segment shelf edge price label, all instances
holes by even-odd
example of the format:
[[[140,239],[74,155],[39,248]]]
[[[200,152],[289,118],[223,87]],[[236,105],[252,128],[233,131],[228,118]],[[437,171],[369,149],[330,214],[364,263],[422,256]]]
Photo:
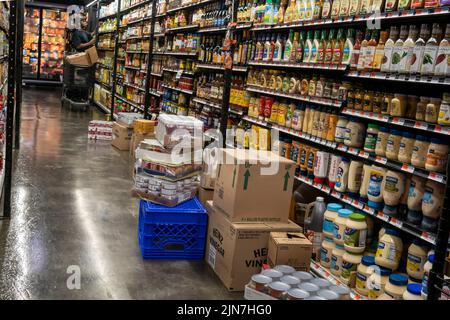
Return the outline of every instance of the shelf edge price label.
[[[382,157],[378,156],[376,156],[375,161],[380,163],[385,164],[387,163],[387,158]]]
[[[347,152],[354,155],[358,155],[358,150],[355,149],[351,147],[349,148],[348,148]]]
[[[381,212],[378,212],[376,216],[380,219],[386,222],[390,221],[389,220],[389,216],[388,216]]]
[[[363,211],[364,211],[372,215],[376,214],[375,213],[375,210],[374,209],[369,207],[368,205],[364,204],[363,207]]]
[[[394,225],[399,228],[402,228],[403,224],[403,222],[398,220],[395,218],[391,218],[390,221],[391,224]]]
[[[405,163],[404,163],[401,168],[401,170],[409,173],[413,173],[415,169],[414,167]]]
[[[400,119],[395,117],[392,119],[392,123],[400,125],[404,125],[405,121],[402,119]]]
[[[337,148],[340,152],[341,151],[346,152],[347,151],[347,147],[345,145],[341,144],[339,144]]]
[[[427,241],[429,241],[433,243],[435,243],[435,236],[427,232],[422,232],[421,238]]]
[[[414,125],[414,128],[418,129],[422,129],[427,130],[428,128],[429,127],[425,124],[421,122],[417,121],[416,121]]]
[[[434,172],[430,172],[428,178],[429,179],[442,183],[444,182],[444,176],[440,174]]]
[[[361,150],[358,155],[363,158],[368,159],[370,155],[368,152]]]
[[[337,191],[333,190],[331,191],[331,195],[335,197],[336,198],[340,199],[341,198],[339,193]]]

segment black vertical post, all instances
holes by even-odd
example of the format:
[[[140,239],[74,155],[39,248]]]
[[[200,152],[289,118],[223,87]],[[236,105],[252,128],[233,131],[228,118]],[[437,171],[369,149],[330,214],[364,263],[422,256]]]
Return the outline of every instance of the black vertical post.
[[[41,68],[42,48],[42,38],[43,18],[43,9],[41,8],[37,8],[38,11],[39,9],[39,29],[38,48],[38,62],[37,79],[41,79]]]
[[[98,48],[99,38],[99,29],[100,21],[99,23],[100,14],[101,0],[100,0],[95,4],[97,8],[95,12],[95,30],[96,40],[95,47]],[[94,94],[95,94],[94,90],[92,90],[91,99],[92,102],[94,102]],[[95,74],[95,71],[94,72]]]
[[[156,18],[155,19],[156,13],[156,4],[157,0],[153,0],[152,3],[152,7],[151,26],[150,35],[149,50],[147,66],[147,71],[145,87],[145,96],[144,113],[144,117],[145,119],[149,119],[149,115],[150,95],[149,90],[150,92],[150,83],[152,66],[153,58],[154,36],[154,33]],[[159,105],[159,102],[157,98],[157,102]]]
[[[442,288],[442,280],[445,264],[445,260],[447,256],[447,249],[450,231],[450,191],[449,180],[448,177],[445,188],[443,207],[437,230],[435,249],[435,255],[432,270],[430,271],[427,285],[428,293],[427,300],[438,300],[441,292],[438,288]],[[450,157],[448,155],[446,173],[447,177],[450,172]]]
[[[16,97],[15,128],[15,132],[14,145],[15,149],[20,149],[20,139],[21,117],[22,95],[22,90],[23,52],[23,45],[24,23],[24,9],[25,0],[17,0],[17,28],[16,59]]]
[[[224,85],[222,101],[222,105],[220,123],[220,130],[222,137],[222,147],[225,147],[226,141],[226,134],[229,112],[229,104],[231,87],[232,75],[232,66],[229,68],[225,67],[224,74]],[[231,30],[229,24],[230,35],[231,40],[234,40],[234,33],[233,31],[235,27],[234,24],[236,20],[238,5],[235,0],[231,0],[231,4],[232,8],[231,13]],[[232,42],[229,49],[229,54],[232,60],[234,53],[234,43]]]
[[[120,11],[121,7],[121,0],[118,0],[118,5],[116,18],[117,20],[117,25],[115,33],[115,46],[114,51],[113,66],[113,70],[111,86],[111,106],[110,115],[111,119],[109,120],[113,121],[114,119],[114,114],[115,98],[116,92],[117,70],[117,62],[119,47],[119,39],[120,19],[121,15]]]
[[[15,81],[16,71],[16,50],[17,4],[17,0],[14,0],[10,2],[9,30],[8,35],[9,42],[8,63],[7,111],[6,128],[5,168],[4,173],[4,204],[3,213],[4,217],[11,217],[11,197],[12,179],[13,145],[13,134],[15,99],[15,91],[16,85]]]

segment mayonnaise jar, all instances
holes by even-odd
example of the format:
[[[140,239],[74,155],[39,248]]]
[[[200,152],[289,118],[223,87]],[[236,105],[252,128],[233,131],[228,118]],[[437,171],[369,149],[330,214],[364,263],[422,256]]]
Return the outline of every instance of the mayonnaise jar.
[[[334,243],[332,238],[327,236],[325,236],[323,241],[322,244],[320,252],[320,263],[323,267],[330,268],[331,261],[332,251],[335,247],[335,243]]]
[[[403,298],[403,294],[406,290],[408,282],[408,278],[407,277],[400,274],[391,274],[389,277],[389,281],[386,283],[385,288],[385,293],[391,297],[395,300],[402,300]]]
[[[347,251],[353,253],[360,253],[364,252],[365,247],[366,243],[367,233],[367,227],[366,218],[364,215],[357,213],[353,213],[348,217],[344,233],[344,246]]]
[[[421,295],[421,285],[419,284],[409,284],[408,283],[407,288],[403,294],[403,300],[423,300],[422,296]]]
[[[420,239],[414,239],[413,243],[409,246],[408,251],[406,269],[408,276],[417,279],[422,279],[424,272],[424,266],[427,260],[427,248],[424,244]]]
[[[415,141],[415,135],[409,132],[404,132],[400,144],[398,156],[398,161],[405,163],[411,163],[411,158]]]
[[[387,141],[389,137],[390,133],[389,134],[389,129],[385,127],[380,127],[379,130],[375,147],[375,154],[378,156],[385,157],[386,155],[386,151]]]
[[[373,266],[375,265],[375,261],[373,256],[363,256],[361,262],[362,263],[358,265],[357,270],[356,277],[355,290],[360,294],[364,296],[368,296],[368,290],[367,281],[372,274],[373,272]]]
[[[403,243],[401,239],[398,231],[390,228],[386,228],[383,236],[379,240],[378,248],[375,257],[375,263],[380,266],[393,270],[397,269],[399,264],[403,249]]]
[[[342,271],[343,257],[345,253],[345,251],[344,246],[340,244],[336,244],[334,249],[332,250],[330,268],[330,272],[334,275],[339,277]]]
[[[374,269],[374,271],[368,280],[368,296],[369,300],[376,300],[380,295],[384,293],[386,284],[389,276],[392,272],[391,270],[386,268],[374,266],[373,271]]]
[[[330,203],[327,205],[327,209],[324,214],[323,230],[323,234],[328,237],[333,237],[334,233],[334,222],[338,215],[338,210],[342,209],[342,205],[335,203]]]
[[[356,273],[358,265],[361,263],[362,255],[358,254],[354,254],[349,252],[347,252],[343,255],[343,259],[342,270],[340,278],[343,283],[352,288],[355,286],[356,278]]]
[[[370,170],[370,177],[367,195],[368,195],[368,205],[373,208],[377,209],[381,209],[383,204],[382,186],[384,178],[386,171],[385,169],[380,167],[372,166]]]
[[[400,142],[402,138],[402,133],[398,130],[391,130],[390,134],[387,141],[386,150],[386,157],[391,160],[397,160],[400,146]]]
[[[352,211],[347,209],[340,209],[334,223],[334,233],[333,238],[335,243],[337,244],[344,245],[344,235],[347,221],[348,217],[352,214]]]
[[[425,169],[432,171],[440,172],[444,172],[446,164],[449,151],[449,147],[444,140],[437,138],[432,138],[428,150],[426,158]]]
[[[435,256],[434,254],[428,256],[428,260],[425,264],[424,269],[424,273],[422,281],[421,296],[425,299],[426,299],[428,294],[428,290],[429,272],[431,271]]]
[[[411,158],[411,164],[416,167],[424,168],[427,158],[428,151],[430,143],[428,138],[425,136],[421,135],[417,135],[414,143]]]

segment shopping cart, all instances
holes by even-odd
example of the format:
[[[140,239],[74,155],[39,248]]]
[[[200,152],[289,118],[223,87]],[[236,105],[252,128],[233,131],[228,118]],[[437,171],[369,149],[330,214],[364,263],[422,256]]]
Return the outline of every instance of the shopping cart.
[[[81,110],[86,111],[90,104],[90,99],[93,88],[94,78],[94,67],[89,67],[73,65],[67,62],[67,59],[64,64],[64,69],[63,92],[61,100],[62,107],[68,104],[70,109]]]

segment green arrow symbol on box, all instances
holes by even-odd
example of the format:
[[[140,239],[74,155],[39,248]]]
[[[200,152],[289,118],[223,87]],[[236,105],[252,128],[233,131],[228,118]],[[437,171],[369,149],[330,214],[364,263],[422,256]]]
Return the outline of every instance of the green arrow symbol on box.
[[[248,188],[248,183],[250,175],[250,173],[248,169],[247,169],[244,175],[245,178],[244,183],[244,190],[247,190]]]
[[[235,184],[236,172],[236,168],[235,166],[233,174],[233,179],[232,186],[234,189]]]
[[[286,174],[284,176],[284,187],[283,191],[287,191],[288,185],[288,183],[290,176],[288,171],[286,171]]]

